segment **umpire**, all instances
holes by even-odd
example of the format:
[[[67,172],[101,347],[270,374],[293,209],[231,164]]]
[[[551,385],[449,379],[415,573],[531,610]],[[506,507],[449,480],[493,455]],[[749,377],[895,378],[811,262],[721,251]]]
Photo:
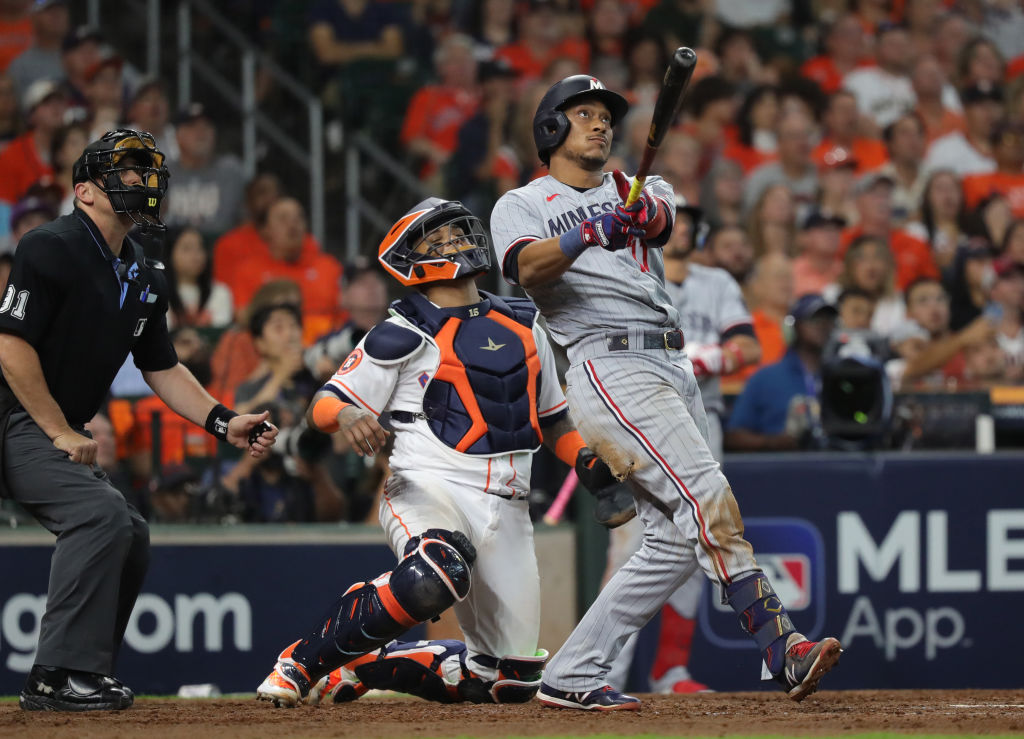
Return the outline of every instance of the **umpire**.
[[[12,271],[0,304],[0,491],[18,502],[57,538],[51,566],[46,612],[41,621],[36,660],[19,700],[22,710],[120,710],[133,704],[133,692],[112,676],[116,656],[149,563],[148,525],[95,464],[97,446],[83,426],[103,405],[114,376],[131,351],[148,384],[173,410],[222,439],[259,457],[272,445],[278,430],[267,422],[268,414],[239,416],[216,402],[178,361],[167,332],[168,286],[159,263],[144,258],[142,248],[127,235],[135,227],[163,229],[158,213],[169,179],[163,156],[150,134],[124,129],[110,132],[87,146],[73,168],[75,211],[29,232],[19,242]]]

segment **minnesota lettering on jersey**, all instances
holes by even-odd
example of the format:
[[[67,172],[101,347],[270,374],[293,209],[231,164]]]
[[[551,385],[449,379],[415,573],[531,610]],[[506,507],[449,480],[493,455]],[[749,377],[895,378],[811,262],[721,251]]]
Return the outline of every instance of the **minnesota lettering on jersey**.
[[[548,237],[558,236],[581,224],[584,220],[608,212],[614,211],[616,205],[610,201],[599,203],[568,210],[548,220],[547,224],[548,232]]]

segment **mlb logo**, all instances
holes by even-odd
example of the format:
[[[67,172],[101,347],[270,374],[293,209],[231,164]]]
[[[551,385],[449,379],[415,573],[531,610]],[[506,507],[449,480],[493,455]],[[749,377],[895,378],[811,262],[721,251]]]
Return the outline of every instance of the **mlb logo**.
[[[756,560],[786,608],[798,622],[801,632],[812,639],[819,635],[824,625],[825,613],[825,570],[824,547],[820,531],[811,523],[800,519],[778,518],[745,518],[745,537],[752,544]],[[710,595],[702,600],[698,622],[703,635],[711,642],[720,647],[744,649],[757,649],[753,641],[738,626],[737,616],[729,605],[721,603],[721,593],[718,585],[711,585]]]

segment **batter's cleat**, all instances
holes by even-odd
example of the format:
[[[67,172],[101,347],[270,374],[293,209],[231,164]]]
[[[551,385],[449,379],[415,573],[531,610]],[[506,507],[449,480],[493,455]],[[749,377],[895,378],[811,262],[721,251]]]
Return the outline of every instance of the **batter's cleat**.
[[[134,696],[112,679],[98,674],[38,665],[34,665],[19,698],[19,707],[25,711],[65,711],[72,712],[110,710],[122,710],[132,705]]]
[[[708,686],[693,679],[686,667],[677,666],[667,671],[661,678],[656,679],[652,677],[650,681],[650,692],[664,694],[672,694],[713,692]]]
[[[555,689],[542,682],[538,697],[541,703],[546,707],[601,711],[624,710],[639,710],[641,706],[640,700],[631,696],[619,692],[607,685],[596,690],[584,692],[566,692]]]
[[[635,500],[630,487],[624,484],[618,484],[604,489],[596,493],[594,519],[601,525],[609,529],[614,529],[633,519],[636,515]]]
[[[333,671],[319,681],[310,692],[306,702],[312,705],[323,703],[342,703],[356,700],[368,692],[367,686],[363,684],[353,671],[343,667]]]
[[[284,650],[279,656],[274,669],[257,689],[257,699],[272,702],[275,707],[283,707],[292,708],[303,702],[309,694],[312,687],[309,675],[305,668],[291,658],[292,651],[299,641],[297,641]]]
[[[811,642],[800,633],[793,633],[788,637],[784,670],[774,677],[792,700],[799,702],[816,691],[821,678],[837,664],[842,651],[840,643],[837,639],[830,637],[825,638],[818,642]]]

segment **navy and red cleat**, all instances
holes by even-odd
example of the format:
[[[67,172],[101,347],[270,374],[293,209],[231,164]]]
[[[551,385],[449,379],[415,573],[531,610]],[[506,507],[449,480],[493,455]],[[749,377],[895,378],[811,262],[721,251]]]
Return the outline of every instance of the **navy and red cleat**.
[[[799,702],[816,691],[820,680],[827,673],[838,663],[842,651],[840,643],[837,639],[830,637],[825,638],[818,642],[811,642],[800,634],[794,633],[788,638],[784,669],[774,677],[792,700]]]
[[[603,711],[622,710],[639,710],[641,706],[641,700],[619,692],[608,686],[585,692],[568,692],[555,689],[543,682],[538,694],[538,698],[543,705],[548,707]]]

